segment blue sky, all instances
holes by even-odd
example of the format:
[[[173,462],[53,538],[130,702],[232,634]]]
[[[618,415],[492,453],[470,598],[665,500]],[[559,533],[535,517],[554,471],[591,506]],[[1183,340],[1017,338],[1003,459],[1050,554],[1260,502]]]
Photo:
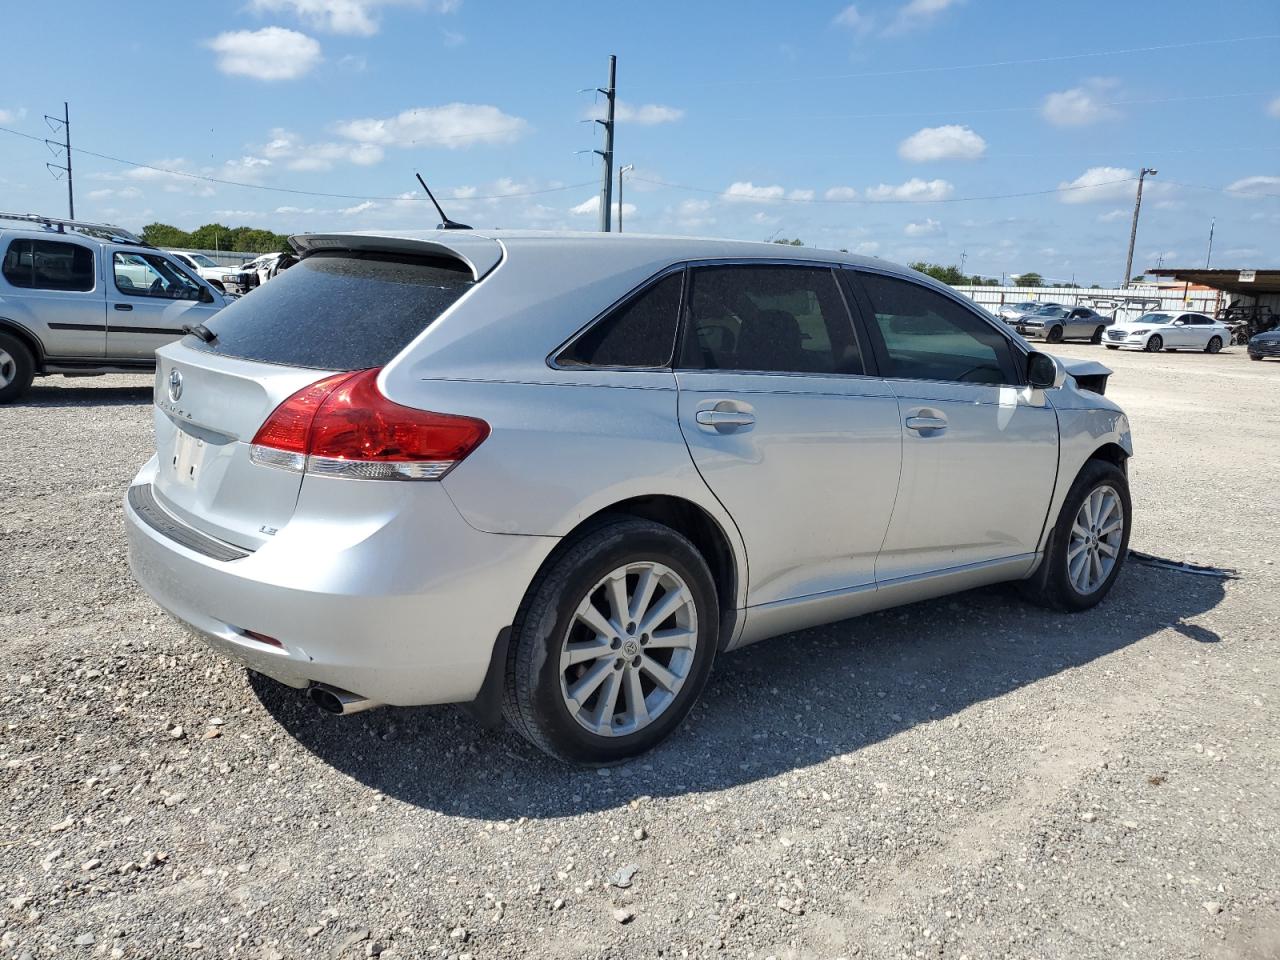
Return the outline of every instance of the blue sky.
[[[136,167],[76,153],[77,215],[136,227],[156,219],[189,229],[211,220],[291,231],[435,225],[411,175],[421,169],[456,219],[483,226],[595,229],[600,164],[590,150],[600,145],[589,88],[604,84],[608,54],[619,55],[618,161],[636,168],[624,191],[626,230],[767,239],[778,235],[903,261],[959,262],[988,276],[1036,270],[1047,277],[1110,285],[1121,279],[1137,169],[1158,168],[1146,189],[1135,266],[1203,264],[1210,220],[1216,217],[1214,266],[1280,266],[1280,9],[1274,1],[1040,4],[967,0],[867,0],[857,3],[504,3],[475,0],[254,0],[197,4],[135,0],[126,6],[81,0],[57,5],[12,4],[5,14],[5,83],[0,89],[0,126],[36,137],[51,135],[41,116],[71,102],[74,147],[163,169]],[[47,174],[44,144],[0,132],[0,208],[65,215],[65,187]],[[182,177],[176,171],[255,184],[267,190]]]

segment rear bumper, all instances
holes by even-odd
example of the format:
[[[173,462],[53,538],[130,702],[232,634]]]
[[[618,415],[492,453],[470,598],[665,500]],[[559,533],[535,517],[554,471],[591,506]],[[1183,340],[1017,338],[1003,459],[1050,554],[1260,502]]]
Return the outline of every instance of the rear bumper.
[[[308,477],[303,483],[295,516],[264,546],[241,559],[218,560],[183,545],[143,519],[126,498],[125,509],[131,570],[148,595],[214,649],[294,688],[322,681],[388,704],[407,705],[470,701],[480,692],[498,633],[511,622],[535,571],[557,543],[557,538],[482,533],[467,525],[439,484],[341,480]],[[277,639],[283,649],[255,640],[246,630]],[[154,461],[140,473],[134,484],[150,483]]]

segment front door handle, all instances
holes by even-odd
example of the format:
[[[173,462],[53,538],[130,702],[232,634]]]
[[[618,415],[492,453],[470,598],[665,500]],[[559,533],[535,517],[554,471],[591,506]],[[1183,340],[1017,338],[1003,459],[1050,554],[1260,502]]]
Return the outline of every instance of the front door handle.
[[[905,424],[908,429],[919,431],[941,431],[946,429],[948,421],[944,418],[927,416],[912,416],[905,419]]]
[[[134,307],[130,304],[124,303],[114,303],[114,309],[118,311],[132,311]]]
[[[724,427],[729,428],[753,425],[756,419],[753,414],[740,411],[712,410],[701,410],[696,413],[696,422],[701,425],[719,428]]]

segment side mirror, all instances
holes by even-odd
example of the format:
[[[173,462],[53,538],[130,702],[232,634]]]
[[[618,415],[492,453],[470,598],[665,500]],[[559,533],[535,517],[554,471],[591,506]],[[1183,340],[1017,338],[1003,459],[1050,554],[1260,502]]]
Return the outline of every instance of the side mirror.
[[[1048,354],[1034,351],[1027,356],[1026,378],[1029,385],[1037,389],[1053,389],[1061,386],[1065,380],[1065,371],[1055,358]]]
[[[212,292],[208,288],[201,286],[199,293],[198,300],[203,303],[211,303],[215,302]]]

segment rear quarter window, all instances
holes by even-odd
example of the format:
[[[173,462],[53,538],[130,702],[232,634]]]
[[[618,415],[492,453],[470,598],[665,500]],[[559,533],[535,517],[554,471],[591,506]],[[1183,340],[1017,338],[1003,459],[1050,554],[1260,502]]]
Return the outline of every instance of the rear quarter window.
[[[385,365],[474,285],[470,269],[457,260],[364,251],[324,251],[300,260],[295,266],[226,307],[204,324],[217,338],[209,343],[190,335],[183,344],[205,352],[242,359],[318,369],[353,370]]]

